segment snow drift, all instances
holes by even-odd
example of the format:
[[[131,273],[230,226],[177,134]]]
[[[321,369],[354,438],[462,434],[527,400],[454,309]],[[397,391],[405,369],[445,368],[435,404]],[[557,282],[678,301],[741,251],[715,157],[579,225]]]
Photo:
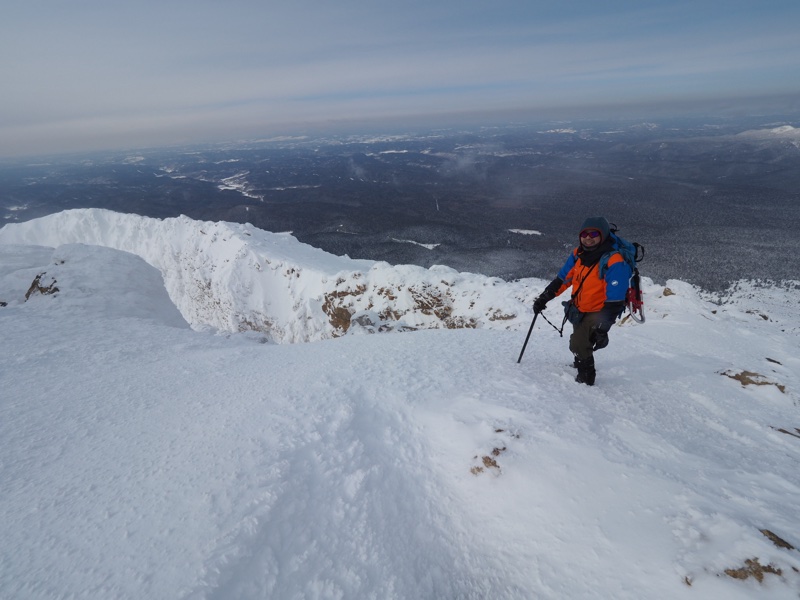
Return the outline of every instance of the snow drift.
[[[348,331],[353,315],[369,329],[450,328],[515,328],[528,316],[525,308],[532,293],[525,284],[510,284],[499,279],[464,273],[442,266],[426,269],[334,256],[300,242],[288,234],[277,234],[238,224],[194,221],[185,216],[162,220],[96,209],[82,209],[66,211],[24,223],[6,225],[0,231],[0,243],[35,244],[55,247],[63,244],[78,243],[105,246],[136,254],[161,271],[167,291],[187,321],[197,328],[208,326],[225,332],[259,331],[275,342],[302,342],[340,336]],[[496,287],[500,293],[484,295],[485,288]]]
[[[648,288],[648,324],[614,326],[609,347],[598,354],[598,383],[593,389],[574,383],[566,342],[545,326],[536,328],[522,364],[515,363],[531,314],[524,306],[514,321],[490,321],[488,307],[513,308],[509,290],[535,288],[544,282],[507,283],[441,270],[392,268],[325,255],[282,236],[230,234],[229,226],[176,220],[160,222],[91,211],[0,229],[0,598],[208,599],[305,598],[445,599],[796,599],[800,585],[800,561],[797,502],[800,492],[800,353],[797,290],[742,284],[717,299],[679,281]],[[183,303],[183,315],[218,315],[219,322],[238,325],[210,301],[205,313],[181,296],[203,288],[185,282],[195,267],[228,307],[248,316],[252,300],[231,297],[268,272],[258,291],[283,290],[284,313],[274,312],[276,337],[298,340],[334,335],[322,298],[340,278],[395,277],[395,290],[408,290],[442,275],[483,310],[475,312],[476,328],[449,329],[420,312],[436,329],[396,335],[348,335],[311,344],[262,344],[264,334],[217,335],[191,329],[172,303]],[[296,317],[292,302],[305,302],[313,325],[294,330],[277,316]],[[112,246],[139,248],[145,256],[114,250]],[[311,272],[334,283],[313,282]],[[301,267],[301,278],[283,275]]]

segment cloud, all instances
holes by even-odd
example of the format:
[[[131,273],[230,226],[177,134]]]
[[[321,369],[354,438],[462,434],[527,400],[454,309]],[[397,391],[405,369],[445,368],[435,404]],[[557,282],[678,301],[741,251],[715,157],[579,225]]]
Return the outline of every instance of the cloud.
[[[800,41],[793,27],[800,5],[775,3],[746,10],[750,3],[732,1],[723,13],[714,2],[673,3],[648,9],[618,2],[581,2],[562,8],[539,2],[371,2],[305,0],[276,7],[250,0],[222,4],[209,1],[156,3],[151,0],[117,6],[92,0],[68,4],[54,0],[40,0],[11,7],[0,24],[0,53],[7,58],[0,62],[0,79],[4,82],[0,127],[0,154],[14,153],[17,146],[48,148],[48,139],[83,146],[114,139],[144,140],[147,129],[177,138],[225,134],[225,130],[303,122],[452,111],[497,110],[698,97],[800,92]]]

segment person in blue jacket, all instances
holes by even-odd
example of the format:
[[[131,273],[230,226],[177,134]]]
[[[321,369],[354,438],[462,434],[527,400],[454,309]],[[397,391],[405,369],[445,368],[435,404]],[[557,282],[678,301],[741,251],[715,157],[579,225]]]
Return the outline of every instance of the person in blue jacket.
[[[590,217],[583,223],[578,236],[579,245],[570,254],[557,276],[534,302],[534,312],[538,314],[545,308],[548,302],[568,289],[572,289],[570,301],[566,306],[567,316],[574,329],[569,341],[569,347],[575,358],[573,365],[578,369],[576,381],[593,386],[596,378],[594,352],[609,345],[608,332],[615,321],[623,312],[632,269],[613,245],[609,222],[603,217]]]

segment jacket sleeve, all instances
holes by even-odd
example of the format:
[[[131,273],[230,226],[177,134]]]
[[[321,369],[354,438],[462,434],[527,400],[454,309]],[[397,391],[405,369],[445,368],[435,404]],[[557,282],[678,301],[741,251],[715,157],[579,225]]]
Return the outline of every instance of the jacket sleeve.
[[[557,277],[549,283],[539,297],[546,302],[548,302],[554,298],[560,293],[559,291],[563,285],[563,281]]]
[[[577,261],[577,248],[569,256],[559,272],[556,279],[560,279],[562,283],[555,295],[559,295],[564,291],[571,286],[572,280],[572,275],[571,273]]]
[[[632,274],[632,269],[623,259],[610,265],[604,276],[606,284],[606,302],[625,302],[627,292]]]

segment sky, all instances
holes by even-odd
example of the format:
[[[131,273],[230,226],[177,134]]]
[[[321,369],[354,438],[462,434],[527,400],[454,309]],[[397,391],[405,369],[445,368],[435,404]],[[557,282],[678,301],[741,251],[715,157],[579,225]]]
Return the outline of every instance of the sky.
[[[343,1],[303,0],[282,3],[251,0],[101,2],[97,0],[13,0],[4,6],[0,29],[0,156],[172,144],[293,133],[310,128],[365,121],[410,123],[424,115],[446,122],[449,116],[479,113],[496,117],[510,110],[553,114],[572,108],[571,114],[588,116],[610,106],[688,106],[709,101],[735,103],[743,98],[800,95],[800,4],[792,0],[673,1],[669,2],[522,1]]]
[[[658,286],[645,279],[646,324],[621,323],[612,327],[609,346],[596,354],[598,378],[594,388],[575,383],[567,341],[538,320],[521,363],[518,357],[543,280],[505,282],[470,273],[348,260],[247,225],[144,218],[86,208],[0,228],[0,597],[30,600],[59,598],[237,600],[263,599],[614,600],[796,600],[800,582],[800,534],[796,522],[800,489],[800,331],[797,290],[745,283],[716,299],[679,280]],[[393,299],[396,315],[421,331],[369,334],[365,324],[333,340],[319,290],[351,290],[342,303],[371,294],[376,283],[375,303]],[[428,289],[452,290],[453,315],[471,316],[471,299],[484,315],[479,328],[444,329],[423,303],[405,312],[409,288]],[[215,313],[248,307],[248,322],[268,325],[259,333],[209,327]],[[328,336],[309,343],[269,343],[270,332],[296,325]],[[40,273],[39,286],[56,293],[26,293]],[[491,320],[493,306],[516,314]]]

